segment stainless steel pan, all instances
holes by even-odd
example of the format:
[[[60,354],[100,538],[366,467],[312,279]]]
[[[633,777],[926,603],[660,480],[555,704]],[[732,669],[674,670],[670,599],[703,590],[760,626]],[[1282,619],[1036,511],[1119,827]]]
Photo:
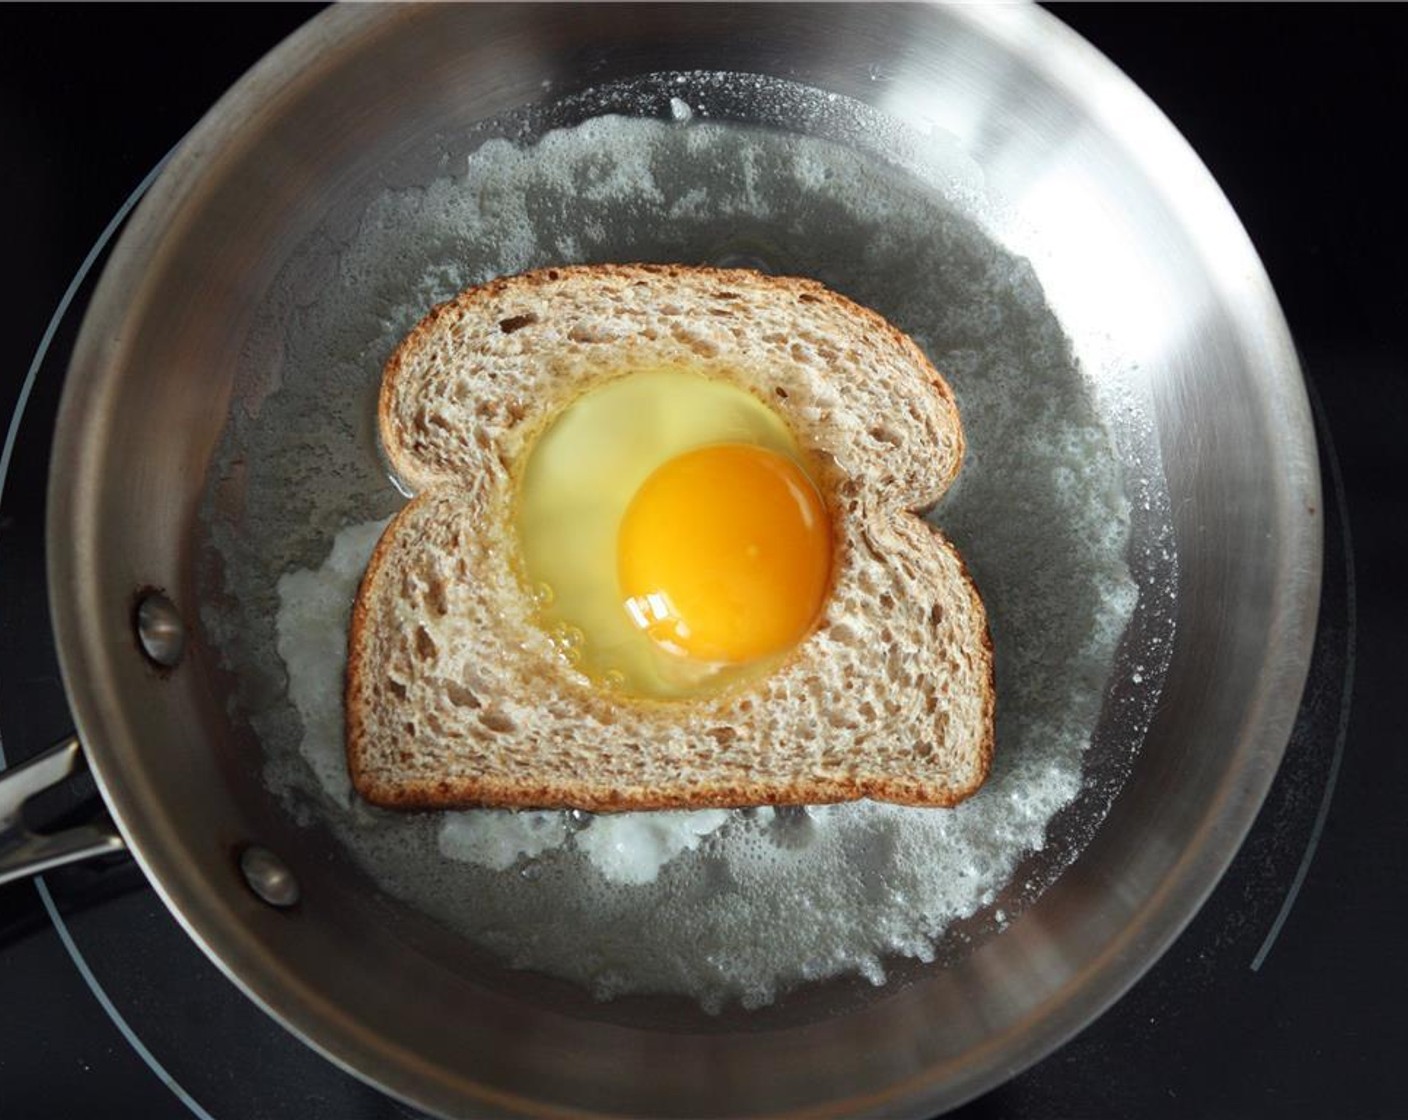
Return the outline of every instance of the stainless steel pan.
[[[1119,996],[1178,934],[1232,857],[1272,778],[1296,711],[1309,655],[1319,583],[1318,476],[1306,401],[1288,334],[1266,276],[1227,202],[1173,128],[1105,59],[1037,8],[804,5],[601,8],[437,5],[334,8],[319,16],[250,72],[195,129],[132,219],[94,295],[69,372],[54,454],[48,527],[52,608],[63,670],[84,750],[124,839],[175,916],[238,986],[290,1029],[334,1060],[392,1093],[437,1113],[533,1112],[928,1114],[973,1096],[1052,1050]],[[203,478],[230,409],[235,370],[256,304],[297,243],[355,179],[426,137],[607,81],[660,70],[728,70],[784,77],[894,112],[927,115],[1032,226],[1042,285],[1079,353],[1104,331],[1142,372],[1163,460],[1178,559],[1175,643],[1161,702],[1124,789],[1082,855],[1016,922],[957,961],[865,1000],[816,993],[760,1021],[740,1013],[712,1021],[673,1001],[629,1001],[608,1016],[565,986],[502,975],[451,937],[377,894],[346,860],[291,824],[260,783],[258,745],[231,728],[218,666],[200,631],[190,541]],[[12,804],[77,758],[74,747],[6,778],[3,812],[31,870],[114,845],[101,830],[30,843],[15,822]]]

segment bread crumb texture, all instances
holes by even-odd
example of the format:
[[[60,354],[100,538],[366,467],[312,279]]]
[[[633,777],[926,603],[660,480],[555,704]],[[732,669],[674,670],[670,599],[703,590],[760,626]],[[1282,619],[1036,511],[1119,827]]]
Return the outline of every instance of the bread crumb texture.
[[[993,743],[992,649],[979,595],[954,548],[918,515],[933,505],[958,474],[964,439],[951,391],[915,344],[880,317],[814,282],[737,270],[639,265],[562,267],[521,274],[473,288],[430,312],[392,355],[384,372],[379,413],[382,442],[397,476],[417,494],[383,533],[360,586],[350,632],[346,698],[348,763],[355,788],[373,804],[394,808],[572,807],[599,811],[833,802],[863,798],[931,806],[951,806],[977,790],[989,770]],[[607,380],[661,367],[686,368],[742,386],[775,409],[793,429],[833,514],[833,590],[817,628],[777,671],[739,691],[687,701],[645,701],[613,694],[571,668],[538,625],[518,572],[512,514],[516,466],[559,409]]]

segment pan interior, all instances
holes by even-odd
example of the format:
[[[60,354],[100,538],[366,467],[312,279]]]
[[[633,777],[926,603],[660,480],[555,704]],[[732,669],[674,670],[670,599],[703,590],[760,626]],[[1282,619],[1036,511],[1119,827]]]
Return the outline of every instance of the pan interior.
[[[351,865],[408,944],[474,981],[593,1018],[710,1030],[812,1020],[877,998],[935,967],[960,961],[1019,917],[1089,841],[1129,770],[1160,692],[1172,642],[1176,556],[1157,438],[1131,368],[1116,354],[1077,357],[1030,264],[998,240],[1005,217],[957,149],[851,99],[756,75],[655,73],[408,142],[393,160],[343,187],[265,292],[238,362],[232,409],[206,478],[194,545],[203,637],[235,736],[259,752],[263,781],[312,850]],[[814,277],[884,315],[915,338],[955,388],[970,451],[960,482],[931,515],[962,551],[988,606],[997,660],[998,749],[988,786],[955,812],[865,805],[783,814],[739,812],[645,887],[615,883],[583,854],[583,820],[557,816],[533,823],[556,841],[544,852],[485,867],[483,814],[390,814],[369,809],[351,795],[341,757],[340,644],[356,580],[382,522],[405,502],[386,474],[376,443],[375,399],[385,358],[426,309],[473,283],[534,266],[593,261],[669,261],[749,266]],[[465,835],[476,837],[477,862],[463,860]],[[728,1014],[710,1024],[694,1007]]]

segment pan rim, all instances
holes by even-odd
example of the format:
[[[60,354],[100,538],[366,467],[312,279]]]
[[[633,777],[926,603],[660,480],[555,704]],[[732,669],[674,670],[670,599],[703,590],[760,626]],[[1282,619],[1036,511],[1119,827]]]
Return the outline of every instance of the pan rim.
[[[1245,783],[1205,809],[1203,825],[1160,889],[1146,901],[1136,922],[1090,966],[1097,985],[1078,1009],[1069,1001],[1034,1026],[1019,1024],[1019,1045],[1001,1050],[1001,1061],[972,1072],[953,1098],[954,1081],[934,1089],[936,1072],[917,1083],[896,1085],[882,1098],[832,1102],[827,1112],[922,1106],[939,1092],[953,1106],[978,1094],[1053,1050],[1116,1001],[1178,936],[1231,862],[1269,788],[1295,716],[1309,663],[1321,573],[1320,524],[1290,517],[1283,526],[1290,535],[1277,569],[1281,600],[1273,616],[1270,648],[1279,650],[1258,679],[1266,682],[1245,722],[1249,732],[1239,740]],[[250,978],[233,967],[207,926],[189,918],[190,903],[180,884],[179,871],[152,854],[163,850],[140,815],[124,811],[121,783],[102,750],[103,707],[117,697],[94,693],[102,651],[91,647],[80,612],[84,567],[81,549],[53,547],[59,542],[84,543],[80,524],[85,512],[73,494],[50,489],[49,519],[51,608],[65,684],[99,784],[144,872],[188,933],[242,990],[284,1026],[344,1069],[424,1108],[426,1101],[404,1077],[372,1075],[380,1049],[358,1049],[359,1037],[321,1035],[313,1028],[326,1023],[276,977]],[[352,7],[326,11],[265,57],[199,124],[131,220],[105,271],[76,346],[73,368],[97,368],[100,349],[122,318],[122,306],[159,240],[169,212],[261,98],[276,98],[322,47],[373,32],[398,13]],[[1052,64],[1087,81],[1099,74],[1098,93],[1132,114],[1157,143],[1183,151],[1190,182],[1201,181],[1198,203],[1218,213],[1218,237],[1235,230],[1236,243],[1219,245],[1219,254],[1250,280],[1248,302],[1260,305],[1259,352],[1267,357],[1264,376],[1285,389],[1300,383],[1299,363],[1271,287],[1248,239],[1216,184],[1169,122],[1111,63],[1053,17],[1034,9],[974,9],[958,15],[1014,50],[1034,36],[1050,41]],[[1291,404],[1283,426],[1288,468],[1287,500],[1318,492],[1319,482],[1309,410]],[[71,379],[66,387],[54,452],[55,463],[77,456],[81,430],[72,420],[89,402]],[[528,1110],[542,1105],[481,1089],[489,1106]]]

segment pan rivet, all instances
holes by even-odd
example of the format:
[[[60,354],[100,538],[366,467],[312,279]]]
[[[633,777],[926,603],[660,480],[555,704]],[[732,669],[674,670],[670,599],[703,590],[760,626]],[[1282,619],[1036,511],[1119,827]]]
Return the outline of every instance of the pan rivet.
[[[142,650],[153,663],[164,668],[171,668],[178,664],[184,652],[185,640],[185,628],[174,605],[168,597],[160,591],[153,590],[144,594],[138,602],[136,614],[136,630]]]
[[[290,907],[299,901],[300,893],[297,881],[288,867],[277,855],[262,846],[252,845],[244,850],[240,858],[240,866],[248,885],[255,894],[268,904],[282,908]]]

